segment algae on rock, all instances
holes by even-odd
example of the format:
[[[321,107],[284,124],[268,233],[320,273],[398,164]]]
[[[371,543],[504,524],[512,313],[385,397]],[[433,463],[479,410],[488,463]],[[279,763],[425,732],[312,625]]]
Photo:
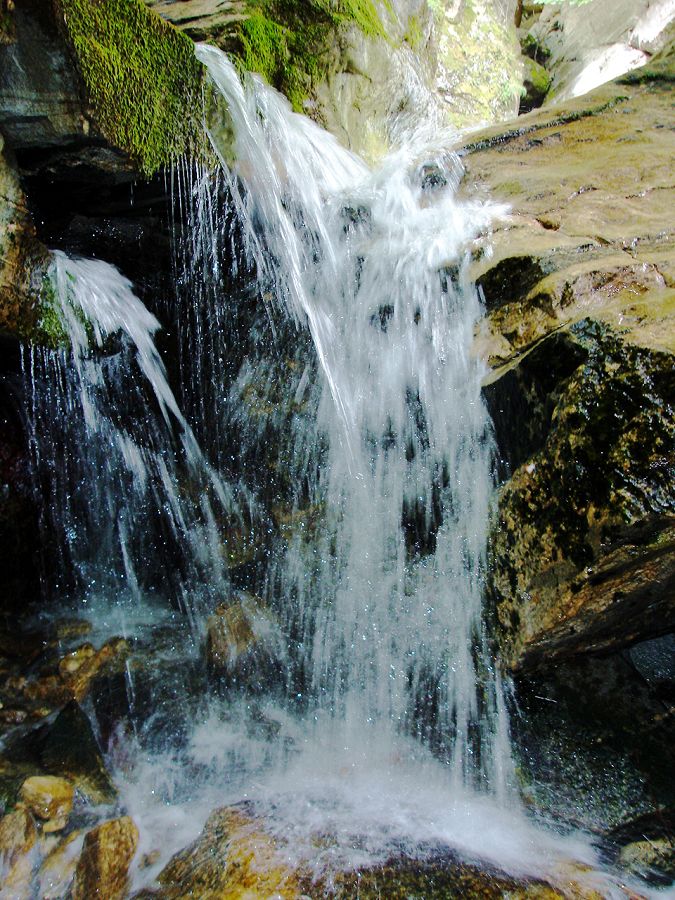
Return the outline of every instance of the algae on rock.
[[[146,7],[140,0],[93,0],[57,0],[56,6],[58,17],[68,39],[76,66],[82,78],[93,120],[105,138],[114,146],[126,152],[144,175],[148,176],[183,155],[199,154],[204,146],[199,109],[203,71],[195,57],[192,42]]]

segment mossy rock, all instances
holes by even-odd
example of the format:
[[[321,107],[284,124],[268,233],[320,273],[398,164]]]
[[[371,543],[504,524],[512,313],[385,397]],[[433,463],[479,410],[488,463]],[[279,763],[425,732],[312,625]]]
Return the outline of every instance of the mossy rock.
[[[520,112],[527,112],[543,104],[551,84],[551,77],[544,66],[529,57],[524,57],[523,62],[523,79],[524,95],[521,100],[520,107]]]
[[[111,144],[127,153],[143,175],[148,176],[184,155],[200,155],[206,152],[200,113],[203,69],[196,59],[192,41],[146,7],[141,0],[53,0],[57,19],[70,47],[75,67],[81,76],[88,105],[94,125]]]

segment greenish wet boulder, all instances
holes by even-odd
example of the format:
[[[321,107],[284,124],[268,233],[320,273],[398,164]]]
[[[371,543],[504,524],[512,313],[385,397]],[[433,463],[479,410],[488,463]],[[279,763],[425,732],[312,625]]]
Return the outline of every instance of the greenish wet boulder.
[[[551,84],[551,76],[544,66],[529,57],[523,57],[523,85],[524,93],[520,102],[520,112],[527,112],[543,104]]]
[[[13,763],[32,763],[44,772],[69,778],[81,793],[93,802],[109,802],[115,798],[116,791],[105,765],[101,751],[88,718],[77,702],[73,700],[45,723],[19,737],[8,746],[5,754]]]

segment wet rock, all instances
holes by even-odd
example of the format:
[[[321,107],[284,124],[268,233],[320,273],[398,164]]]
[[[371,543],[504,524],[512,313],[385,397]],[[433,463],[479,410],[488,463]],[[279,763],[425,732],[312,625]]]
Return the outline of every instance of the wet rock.
[[[39,316],[38,304],[50,256],[45,247],[37,240],[34,227],[13,158],[6,150],[4,138],[0,134],[0,332],[21,338],[33,335]]]
[[[7,748],[6,755],[12,761],[18,763],[31,762],[47,773],[67,778],[85,796],[94,802],[108,802],[115,797],[115,789],[108,773],[99,747],[88,719],[77,702],[73,700],[68,703],[53,719],[14,741]]]
[[[484,292],[488,315],[480,325],[476,345],[495,368],[484,386],[503,462],[498,514],[492,536],[491,593],[498,611],[504,658],[513,669],[544,668],[575,654],[614,650],[673,630],[673,534],[675,499],[672,488],[675,428],[672,415],[675,275],[670,208],[675,198],[667,173],[672,150],[662,135],[674,58],[670,49],[651,61],[652,75],[608,85],[583,98],[522,117],[517,127],[476,134],[463,153],[469,183],[510,204],[510,214],[495,225],[492,256],[476,252],[472,270]]]
[[[47,855],[42,864],[37,875],[37,882],[41,900],[66,900],[75,875],[77,864],[80,857],[84,840],[84,832],[77,831],[72,833],[51,852]]]
[[[668,404],[673,391],[672,360],[666,355],[628,347],[610,331],[582,321],[569,332],[588,354],[584,363],[559,387],[544,445],[517,468],[499,495],[499,520],[492,541],[492,586],[504,637],[506,658],[514,669],[541,666],[565,656],[620,647],[670,631],[675,625],[675,493],[672,466],[675,450],[675,420]]]
[[[81,702],[90,690],[93,680],[107,670],[111,671],[123,667],[129,653],[129,644],[124,638],[114,638],[104,644],[97,652],[91,644],[85,644],[62,659],[59,664],[59,672],[64,682],[74,699]]]
[[[512,17],[512,6],[481,0],[472,3],[456,2],[440,7],[434,16],[438,47],[437,88],[448,105],[450,122],[458,128],[507,119],[516,114],[522,83],[520,72],[520,49]]]
[[[59,831],[65,827],[73,805],[74,791],[73,785],[65,779],[53,776],[33,776],[25,780],[19,792],[19,797],[37,818],[43,820],[43,831],[47,833]]]
[[[285,646],[283,636],[274,616],[261,602],[250,596],[243,596],[240,600],[219,607],[207,622],[206,651],[207,668],[211,676],[229,685],[243,688],[254,692],[266,690],[280,677],[282,662],[285,656]]]
[[[540,64],[533,59],[526,57],[523,63],[524,70],[523,77],[524,94],[520,101],[519,111],[524,114],[542,105],[545,99],[551,84],[551,77],[548,71]]]
[[[67,147],[71,155],[89,151],[90,161],[97,152],[102,156],[104,175],[112,157],[116,157],[116,176],[130,182],[138,171],[148,175],[188,147],[197,148],[202,138],[190,113],[190,101],[199,91],[203,71],[194,57],[192,43],[139,3],[127,3],[106,11],[106,16],[99,17],[97,8],[62,0],[52,5],[18,4],[14,17],[16,40],[0,48],[0,106],[4,111],[0,123],[13,149],[47,151]],[[132,52],[129,40],[143,36]]]
[[[649,877],[652,872],[660,872],[667,876],[675,877],[675,845],[670,838],[658,838],[653,840],[643,840],[632,843],[623,848],[619,855],[619,862],[622,867],[635,874]]]
[[[37,843],[37,831],[31,815],[25,808],[18,808],[0,819],[0,869],[3,875],[1,884],[3,895],[21,900],[29,898],[32,867],[31,852]]]
[[[58,640],[65,642],[88,635],[92,629],[92,622],[82,619],[63,619],[56,623],[54,631]]]
[[[265,832],[263,824],[249,815],[242,808],[230,807],[213,812],[207,821],[201,836],[189,847],[175,856],[158,876],[160,888],[155,895],[162,900],[176,900],[185,896],[204,897],[249,896],[285,898],[301,898],[296,872],[288,864],[274,839]]]
[[[102,823],[86,835],[81,855],[77,864],[72,890],[72,900],[89,900],[94,896],[104,897],[108,900],[120,900],[127,895],[129,867],[137,849],[138,841],[138,830],[131,817],[123,817]]]
[[[620,652],[601,657],[578,656],[517,677],[515,683],[519,712],[512,720],[512,735],[522,787],[526,797],[548,816],[565,820],[607,837],[607,854],[614,859],[622,846],[638,840],[672,834],[672,818],[663,811],[675,803],[675,790],[668,766],[663,766],[675,738],[675,721],[672,708],[655,687],[648,685],[632,664],[629,653]]]
[[[507,897],[513,900],[557,900],[568,895],[554,887],[539,881],[519,881],[489,867],[481,868],[466,863],[454,856],[430,861],[419,861],[393,860],[385,865],[361,870],[356,874],[338,874],[333,880],[329,895],[342,900],[358,896],[362,900],[378,900],[385,897],[389,900],[405,900],[422,897],[426,900],[445,900],[452,897],[482,898],[492,900]],[[573,873],[568,885],[576,892],[572,895],[582,900],[599,900],[598,896],[574,882]],[[302,885],[308,896],[318,896],[317,884],[308,883]]]
[[[59,674],[65,680],[71,679],[83,665],[96,655],[96,651],[92,644],[86,643],[77,648],[59,661]]]

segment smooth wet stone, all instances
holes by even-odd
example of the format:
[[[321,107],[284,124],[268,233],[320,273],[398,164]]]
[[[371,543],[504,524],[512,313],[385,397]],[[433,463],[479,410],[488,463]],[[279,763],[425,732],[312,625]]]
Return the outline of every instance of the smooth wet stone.
[[[76,867],[72,891],[72,900],[89,900],[93,897],[104,897],[108,900],[120,900],[127,896],[129,867],[137,849],[139,836],[137,827],[130,817],[126,816],[121,818],[105,822],[95,828],[86,835],[80,857]]]
[[[264,831],[264,825],[241,809],[229,806],[211,814],[200,837],[189,847],[175,856],[158,876],[159,891],[153,895],[164,900],[175,900],[191,896],[211,900],[233,900],[246,897],[274,897],[283,900],[301,897],[297,874],[288,864],[274,839]]]
[[[43,830],[48,832],[62,830],[65,826],[73,805],[74,791],[73,785],[66,779],[54,776],[32,776],[23,783],[19,792],[20,799],[39,819],[44,820]]]
[[[32,852],[37,842],[37,829],[30,813],[25,807],[20,807],[0,819],[0,858],[2,862],[3,876],[1,887],[3,896],[17,900],[30,897],[30,885],[33,861]]]
[[[66,900],[75,875],[75,871],[79,860],[85,835],[83,831],[75,831],[53,849],[45,858],[37,874],[37,880],[41,900]]]

